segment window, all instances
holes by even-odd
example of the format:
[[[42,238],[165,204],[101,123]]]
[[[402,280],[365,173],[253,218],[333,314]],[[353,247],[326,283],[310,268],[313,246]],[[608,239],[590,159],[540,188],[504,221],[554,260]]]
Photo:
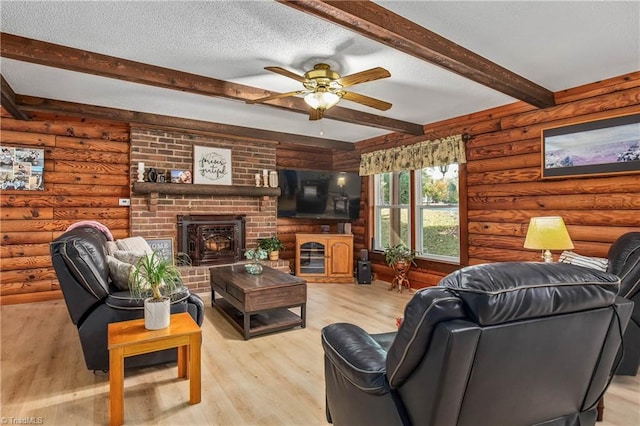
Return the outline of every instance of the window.
[[[375,217],[374,236],[374,249],[382,250],[387,246],[395,245],[401,242],[410,247],[411,243],[410,220],[410,173],[406,171],[392,172],[375,175],[374,213]]]
[[[452,164],[445,166],[423,168],[415,173],[416,198],[415,209],[416,224],[415,228],[416,242],[416,250],[419,256],[435,260],[440,260],[452,262],[459,262],[460,249],[459,222],[458,164]]]
[[[458,174],[458,164],[451,164],[446,166],[430,167],[414,171],[391,172],[374,175],[374,250],[383,250],[387,246],[403,243],[415,249],[419,257],[438,261],[459,262],[460,254]]]

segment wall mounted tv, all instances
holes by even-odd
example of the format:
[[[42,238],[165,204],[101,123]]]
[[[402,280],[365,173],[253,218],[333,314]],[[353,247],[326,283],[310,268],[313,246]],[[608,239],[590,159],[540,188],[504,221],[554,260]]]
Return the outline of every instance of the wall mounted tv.
[[[278,180],[281,193],[278,199],[278,217],[317,218],[325,218],[349,220],[357,219],[359,214],[361,187],[361,178],[356,172],[335,172],[300,170],[278,170]]]

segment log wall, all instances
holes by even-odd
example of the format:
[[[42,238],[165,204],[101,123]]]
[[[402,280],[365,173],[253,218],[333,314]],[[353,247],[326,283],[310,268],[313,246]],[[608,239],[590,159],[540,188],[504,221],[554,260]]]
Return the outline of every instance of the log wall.
[[[33,113],[28,121],[17,121],[4,113],[0,125],[1,131],[0,142],[3,146],[32,147],[44,150],[44,191],[20,191],[12,190],[0,191],[1,220],[0,225],[0,304],[19,303],[55,299],[62,297],[49,254],[49,243],[75,222],[83,220],[95,220],[107,225],[117,239],[129,236],[129,207],[119,207],[119,198],[129,198],[129,129],[127,124]]]
[[[541,110],[520,102],[431,124],[425,126],[426,140],[461,133],[472,136],[466,147],[467,157],[467,216],[468,248],[469,264],[503,261],[534,261],[540,259],[540,252],[522,248],[530,217],[536,216],[559,215],[563,217],[575,246],[574,251],[582,255],[605,257],[612,242],[623,233],[640,230],[640,174],[593,176],[548,180],[541,179],[541,137],[542,129],[640,112],[640,71],[629,74],[555,93],[557,106]],[[356,143],[358,153],[420,142],[420,138],[393,134]],[[418,283],[427,282],[436,283],[443,273],[416,269],[409,276]],[[373,269],[384,273],[386,267],[379,262]],[[367,211],[371,207],[366,201]]]

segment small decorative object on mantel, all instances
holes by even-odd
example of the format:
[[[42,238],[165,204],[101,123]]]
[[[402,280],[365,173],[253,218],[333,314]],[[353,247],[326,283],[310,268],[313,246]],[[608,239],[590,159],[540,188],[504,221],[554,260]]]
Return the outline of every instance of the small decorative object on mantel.
[[[269,187],[269,178],[268,171],[267,169],[263,169],[263,187]]]
[[[254,177],[255,177],[255,186],[257,187],[261,187],[261,178],[259,173],[256,173]]]
[[[146,180],[150,182],[156,182],[157,178],[157,172],[155,168],[151,167],[152,168],[148,168],[146,174]]]
[[[144,182],[144,175],[145,167],[144,162],[138,162],[137,175],[137,182]]]
[[[256,275],[261,274],[263,270],[262,264],[259,261],[267,258],[267,251],[259,247],[254,249],[249,249],[245,251],[245,257],[250,260],[252,260],[252,262],[244,265],[246,270],[248,274]]]
[[[269,174],[269,186],[273,188],[278,187],[278,175],[277,171],[270,171]]]
[[[192,183],[192,175],[190,170],[171,170],[170,173],[170,182],[173,183],[181,183],[179,184],[188,183]]]

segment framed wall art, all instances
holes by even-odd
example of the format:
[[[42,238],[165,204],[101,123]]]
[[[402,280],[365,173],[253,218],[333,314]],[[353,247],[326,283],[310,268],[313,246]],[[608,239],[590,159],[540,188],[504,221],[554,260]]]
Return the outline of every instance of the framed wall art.
[[[174,243],[172,237],[167,237],[165,238],[145,238],[145,239],[153,251],[157,253],[157,255],[163,259],[168,260],[174,261]]]
[[[546,129],[542,130],[542,178],[560,178],[621,173],[640,173],[640,114],[632,114],[595,121],[575,124],[566,126]]]
[[[232,185],[232,173],[231,150],[227,149],[198,146],[194,146],[193,184]]]
[[[0,190],[44,190],[43,174],[44,158],[44,150],[40,149],[0,146]]]

